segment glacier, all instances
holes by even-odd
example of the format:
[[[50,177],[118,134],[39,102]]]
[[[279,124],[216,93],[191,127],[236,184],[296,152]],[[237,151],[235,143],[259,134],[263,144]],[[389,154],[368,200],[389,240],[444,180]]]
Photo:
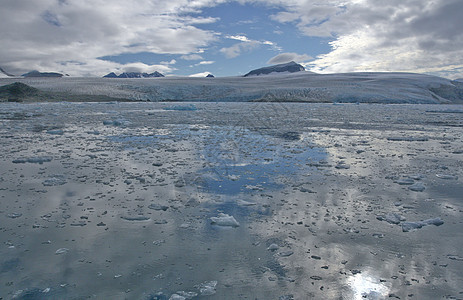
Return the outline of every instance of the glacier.
[[[57,78],[0,78],[0,86],[14,83],[18,81],[45,92],[56,93],[60,97],[51,97],[53,101],[61,99],[65,101],[79,101],[86,102],[91,96],[95,102],[101,97],[102,101],[114,100],[127,101],[151,101],[155,102],[168,101],[225,102],[281,102],[360,103],[459,104],[463,103],[463,82],[429,75],[410,73],[371,73],[365,72],[333,74],[318,74],[302,72],[243,77],[227,77],[205,78],[179,77],[124,79],[82,77],[78,78],[69,77]]]

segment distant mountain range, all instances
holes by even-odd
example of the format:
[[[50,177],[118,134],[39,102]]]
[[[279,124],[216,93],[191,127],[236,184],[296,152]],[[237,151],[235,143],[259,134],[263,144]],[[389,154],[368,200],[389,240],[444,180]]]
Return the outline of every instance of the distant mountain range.
[[[164,77],[164,75],[156,71],[155,72],[148,74],[149,73],[133,72],[126,72],[122,73],[119,75],[117,75],[113,72],[110,73],[102,77],[107,78],[149,78],[160,77]]]
[[[59,73],[51,72],[41,72],[34,70],[35,71],[31,71],[20,76],[22,76],[27,78],[30,77],[63,77],[64,75]]]
[[[265,67],[253,70],[248,73],[244,75],[244,77],[253,76],[265,75],[277,73],[293,73],[303,71],[305,71],[305,69],[302,65],[298,64],[293,61],[290,61],[292,62],[281,64],[275,65],[267,67]]]

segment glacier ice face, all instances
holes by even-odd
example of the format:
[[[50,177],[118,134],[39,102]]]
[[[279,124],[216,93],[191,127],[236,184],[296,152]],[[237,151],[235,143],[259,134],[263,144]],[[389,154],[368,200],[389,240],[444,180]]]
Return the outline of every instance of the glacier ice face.
[[[315,74],[307,72],[297,72],[293,73],[274,73],[270,76],[231,77],[201,78],[170,77],[149,79],[70,78],[50,79],[26,78],[22,80],[25,84],[45,92],[53,92],[63,95],[82,95],[82,102],[89,98],[99,96],[111,97],[115,99],[139,101],[242,101],[290,102],[385,103],[463,103],[463,84],[443,78],[421,74],[405,73],[356,73],[334,74]],[[16,80],[9,78],[0,78],[0,85],[11,84]]]

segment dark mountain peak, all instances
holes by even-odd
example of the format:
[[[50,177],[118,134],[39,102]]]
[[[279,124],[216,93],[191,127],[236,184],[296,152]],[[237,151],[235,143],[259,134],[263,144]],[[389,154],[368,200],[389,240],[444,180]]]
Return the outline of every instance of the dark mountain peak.
[[[208,78],[214,78],[214,75],[210,74],[209,74],[205,77]]]
[[[118,76],[113,72],[112,72],[108,74],[104,76],[102,77],[104,78],[117,78]]]
[[[13,77],[15,76],[7,72],[2,68],[0,66],[0,73],[2,73],[7,76],[9,77]]]
[[[34,71],[31,71],[22,75],[24,77],[62,77],[63,75],[63,74],[52,72],[40,72],[36,70],[32,70]]]
[[[250,71],[250,72],[244,75],[244,77],[250,76],[255,75],[253,76],[264,75],[274,73],[288,72],[291,73],[302,71],[305,71],[305,69],[302,65],[298,64],[293,61],[290,61],[292,62],[281,64],[275,65],[267,67],[265,67]]]
[[[20,82],[16,82],[11,84],[0,86],[0,99],[4,99],[10,102],[21,102],[26,98],[39,95],[40,91],[37,89]]]
[[[148,78],[159,77],[163,77],[165,76],[157,71],[154,72],[149,74],[148,73],[134,72],[124,72],[119,75],[117,75],[113,72],[110,73],[102,77],[107,78]]]

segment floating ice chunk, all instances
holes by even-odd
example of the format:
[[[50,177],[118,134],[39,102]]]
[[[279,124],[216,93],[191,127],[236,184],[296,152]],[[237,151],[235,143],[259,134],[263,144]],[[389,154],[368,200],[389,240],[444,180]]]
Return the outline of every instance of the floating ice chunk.
[[[386,221],[391,224],[398,224],[402,221],[405,221],[405,218],[396,213],[388,213],[385,217],[385,221]]]
[[[415,180],[420,180],[426,177],[424,176],[426,175],[420,174],[412,174],[414,175],[410,175],[409,177]]]
[[[60,254],[64,254],[68,252],[70,250],[66,248],[59,248],[59,249],[55,251],[55,254],[59,255]]]
[[[447,174],[436,174],[436,178],[437,177],[441,179],[450,180],[457,180],[458,178],[458,176]]]
[[[58,174],[54,174],[56,175],[51,175],[48,179],[44,180],[42,184],[45,186],[54,186],[63,185],[67,183],[67,182],[64,175]]]
[[[334,167],[337,169],[350,169],[350,165],[349,165],[344,162],[340,162]]]
[[[34,163],[43,164],[44,162],[48,162],[52,161],[53,158],[50,156],[42,156],[40,157],[36,157],[22,158],[16,159],[11,162],[16,163]]]
[[[253,206],[257,204],[253,202],[249,202],[244,200],[238,200],[237,203],[238,205],[243,206]]]
[[[171,300],[185,300],[188,298],[179,295],[177,294],[172,294],[170,298],[168,299]]]
[[[288,257],[290,256],[295,252],[291,251],[285,251],[278,253],[278,256],[283,257]]]
[[[402,224],[402,228],[403,232],[408,232],[412,230],[419,229],[425,226],[430,225],[440,226],[440,225],[444,224],[444,222],[441,218],[437,217],[439,218],[433,218],[418,222],[403,222]]]
[[[49,134],[54,135],[63,135],[64,133],[65,132],[61,129],[51,129],[53,130],[49,130],[45,133]]]
[[[194,292],[177,291],[176,294],[181,296],[187,299],[191,299],[198,296],[198,293]]]
[[[123,127],[131,124],[131,122],[123,119],[117,119],[115,120],[105,120],[104,119],[103,124],[108,126]]]
[[[154,221],[154,224],[161,225],[169,223],[166,221],[168,220],[163,220],[165,219],[161,220],[158,220]]]
[[[270,251],[275,251],[279,249],[279,246],[276,244],[274,243],[270,245],[268,245],[270,246],[266,249]]]
[[[412,185],[416,182],[411,178],[404,178],[394,181],[396,183],[400,185]]]
[[[458,261],[463,261],[463,257],[461,257],[457,255],[448,254],[448,256],[447,254],[448,259]]]
[[[444,224],[444,222],[441,218],[437,217],[437,218],[428,219],[421,222],[425,225],[432,225],[439,226],[443,224]]]
[[[12,218],[17,218],[22,216],[22,213],[9,213],[7,216],[7,217]]]
[[[416,183],[408,187],[409,190],[417,192],[423,192],[425,189],[425,187],[423,183],[419,182],[417,183]]]
[[[123,219],[129,221],[149,221],[150,219],[150,217],[145,216],[141,215],[133,216],[125,215],[120,217]]]
[[[159,211],[161,210],[166,211],[168,208],[168,206],[162,205],[155,203],[153,203],[149,205],[148,208],[151,209]]]
[[[212,217],[210,218],[212,222],[211,223],[219,226],[223,226],[236,227],[240,226],[240,225],[233,216],[227,215],[229,214],[219,213],[218,217]]]
[[[216,286],[218,282],[216,281],[211,281],[209,282],[205,282],[200,285],[199,288],[201,295],[205,296],[212,295],[216,293]]]

